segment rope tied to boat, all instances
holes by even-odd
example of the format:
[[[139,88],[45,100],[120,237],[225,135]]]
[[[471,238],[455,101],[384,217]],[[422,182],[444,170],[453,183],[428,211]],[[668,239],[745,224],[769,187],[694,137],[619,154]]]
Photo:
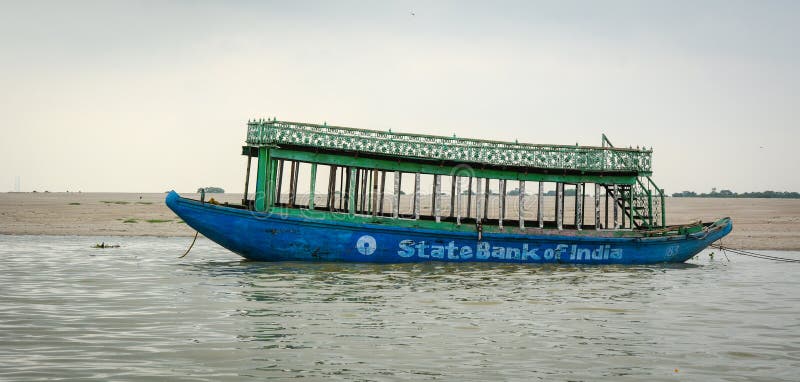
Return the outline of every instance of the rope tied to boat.
[[[197,230],[196,233],[192,242],[186,252],[178,258],[182,258],[186,256],[190,251],[195,243],[196,240],[199,234],[199,233]]]
[[[712,244],[709,246],[721,250],[725,253],[726,251],[730,251],[731,253],[757,258],[781,262],[792,263],[800,263],[800,259],[794,259],[775,256],[757,253],[723,246],[724,245]]]

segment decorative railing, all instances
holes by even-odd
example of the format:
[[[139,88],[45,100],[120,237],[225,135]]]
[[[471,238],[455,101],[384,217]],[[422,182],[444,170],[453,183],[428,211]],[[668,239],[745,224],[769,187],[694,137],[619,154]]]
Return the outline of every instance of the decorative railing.
[[[259,120],[248,122],[247,144],[254,146],[287,144],[348,151],[433,160],[442,160],[504,166],[513,166],[565,170],[650,173],[652,150],[603,147],[556,145],[545,145],[472,139],[379,131],[322,125],[271,120]]]

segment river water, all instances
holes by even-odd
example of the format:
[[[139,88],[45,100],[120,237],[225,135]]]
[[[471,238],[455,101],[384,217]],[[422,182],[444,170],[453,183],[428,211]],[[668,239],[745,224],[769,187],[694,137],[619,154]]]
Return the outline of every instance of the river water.
[[[100,237],[0,236],[0,380],[194,380],[225,381],[305,378],[309,380],[587,380],[798,381],[800,373],[800,266],[718,253],[710,258],[708,250],[686,264],[649,266],[537,266],[533,265],[435,264],[378,265],[326,263],[250,263],[202,238],[186,258],[178,259],[190,242],[189,238],[112,237],[119,248],[91,249]],[[800,258],[800,252],[767,252],[774,255]]]

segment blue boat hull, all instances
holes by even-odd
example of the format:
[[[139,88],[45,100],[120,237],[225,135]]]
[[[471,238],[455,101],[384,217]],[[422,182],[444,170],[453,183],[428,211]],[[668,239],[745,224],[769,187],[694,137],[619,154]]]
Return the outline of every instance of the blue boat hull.
[[[586,235],[575,236],[567,234],[528,234],[484,233],[480,241],[476,233],[442,231],[340,221],[332,221],[280,216],[210,204],[182,198],[173,191],[167,195],[165,204],[190,226],[211,240],[247,259],[261,261],[332,261],[390,263],[433,261],[454,262],[557,263],[592,264],[645,264],[669,262],[684,262],[732,230],[731,219],[725,218],[697,233],[656,237],[602,237]]]

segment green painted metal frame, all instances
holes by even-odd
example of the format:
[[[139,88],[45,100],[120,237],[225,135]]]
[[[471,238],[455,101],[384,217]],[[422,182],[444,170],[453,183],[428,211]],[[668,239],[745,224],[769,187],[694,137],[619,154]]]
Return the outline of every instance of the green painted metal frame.
[[[258,165],[256,185],[255,206],[256,211],[274,211],[282,209],[275,206],[275,183],[278,159],[312,163],[311,198],[315,195],[317,163],[349,167],[353,179],[358,168],[438,175],[453,175],[492,179],[570,183],[585,183],[630,185],[630,192],[627,196],[629,211],[625,211],[631,220],[631,229],[636,219],[640,228],[666,227],[664,192],[650,178],[650,160],[652,150],[616,149],[606,136],[602,135],[602,147],[537,145],[397,133],[278,121],[261,121],[249,122],[247,147],[258,149]],[[516,151],[527,150],[537,156],[547,150],[573,156],[568,161],[551,160],[544,163],[555,167],[539,166],[534,173],[497,169],[496,165],[524,167],[531,164],[520,160],[519,156],[496,156],[496,150]],[[596,167],[597,161],[587,167],[575,167],[577,163],[588,163],[574,159],[582,154],[591,153],[596,158],[600,152],[603,158],[616,155],[628,158],[611,162],[612,166],[604,159],[601,168]],[[370,153],[401,158],[454,161],[461,164],[454,166],[418,161],[406,161],[368,157],[359,157],[359,153]],[[347,209],[351,217],[356,216],[355,184],[351,182]],[[278,143],[310,148],[337,149],[342,153],[321,152],[314,150],[279,148]],[[653,200],[654,194],[650,187],[655,187],[655,191],[660,200],[660,221],[654,221],[655,213]],[[484,160],[463,159],[465,151],[477,155],[476,148],[483,151]],[[603,171],[603,175],[591,172],[578,174],[558,173],[558,170]],[[451,145],[466,150],[454,156]],[[640,204],[648,213],[643,215],[635,206]],[[417,153],[409,155],[402,150],[410,150]],[[445,155],[431,155],[437,150]],[[434,222],[418,221],[424,224],[438,224]],[[637,164],[633,167],[628,166],[632,161]],[[628,172],[624,175],[613,173]]]
[[[396,157],[499,166],[526,167],[539,169],[636,173],[640,176],[650,175],[652,150],[616,148],[612,146],[605,147],[558,145],[547,145],[497,141],[415,134],[397,133],[373,130],[272,120],[248,121],[247,144],[252,146],[275,145],[297,145],[320,149],[376,154]]]
[[[406,162],[323,153],[272,148],[269,155],[270,158],[302,161],[303,162],[376,169],[388,171],[399,171],[409,173],[419,173],[437,175],[451,175],[466,176],[495,179],[576,183],[583,182],[607,184],[634,184],[637,180],[637,176],[608,176],[530,173],[492,169],[485,169],[460,166],[445,166],[413,162]]]
[[[258,155],[257,175],[256,184],[255,207],[256,211],[264,211],[268,205],[267,198],[268,200],[267,193],[271,191],[267,189],[267,185],[273,184],[272,183],[269,178],[269,173],[267,168],[272,162],[269,158],[269,149],[266,147],[260,147]]]
[[[368,224],[389,224],[400,227],[430,229],[458,232],[476,232],[475,224],[458,224],[452,221],[417,220],[406,218],[398,218],[383,216],[374,216],[370,214],[360,214],[352,213],[346,214],[321,210],[312,210],[304,208],[291,208],[279,206],[273,206],[268,209],[270,214],[278,216],[285,216],[332,221],[342,220],[346,218],[349,222]],[[630,230],[618,230],[614,231],[585,229],[580,231],[575,231],[581,236],[626,237],[636,237],[640,234]],[[530,233],[537,230],[549,230],[549,228],[528,227],[524,229],[510,225],[502,227],[494,225],[483,225],[483,232],[500,233]],[[351,195],[352,204],[354,212],[354,200]],[[353,182],[350,187],[355,187]]]

